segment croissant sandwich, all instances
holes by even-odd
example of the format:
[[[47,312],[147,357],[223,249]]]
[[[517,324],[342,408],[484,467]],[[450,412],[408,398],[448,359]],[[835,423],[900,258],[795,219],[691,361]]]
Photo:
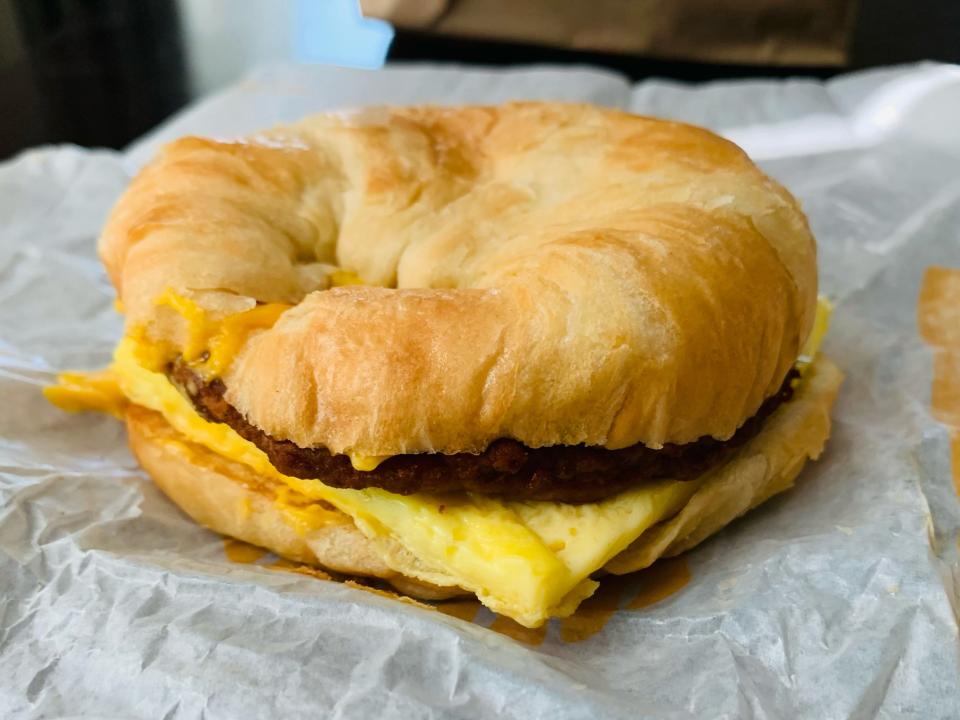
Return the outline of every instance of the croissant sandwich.
[[[818,352],[830,309],[817,295],[816,244],[797,201],[730,142],[697,127],[583,105],[520,102],[502,106],[385,108],[318,116],[235,142],[188,137],[171,143],[138,175],[112,211],[98,246],[125,316],[125,332],[107,372],[63,375],[46,395],[65,409],[106,409],[125,419],[132,451],[160,488],[198,523],[294,560],[346,574],[383,579],[409,595],[432,599],[468,594],[527,627],[569,614],[597,588],[598,575],[630,573],[688,549],[790,484],[824,446],[842,373]]]

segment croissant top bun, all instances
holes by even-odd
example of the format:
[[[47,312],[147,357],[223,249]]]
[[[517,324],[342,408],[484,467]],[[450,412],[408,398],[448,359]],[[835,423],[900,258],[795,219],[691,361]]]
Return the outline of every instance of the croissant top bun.
[[[128,327],[182,348],[190,324],[158,298],[168,291],[184,295],[217,319],[268,301],[291,304],[272,328],[251,334],[222,376],[228,401],[252,423],[274,437],[355,455],[480,451],[496,438],[511,437],[531,447],[585,443],[615,449],[639,443],[655,448],[708,436],[727,439],[782,383],[812,325],[817,293],[815,244],[796,199],[760,171],[736,145],[699,128],[584,105],[521,103],[495,107],[409,107],[319,116],[237,142],[188,138],[172,143],[136,179],[115,208],[100,243],[101,255],[126,309]],[[362,279],[364,286],[330,287],[346,270]]]

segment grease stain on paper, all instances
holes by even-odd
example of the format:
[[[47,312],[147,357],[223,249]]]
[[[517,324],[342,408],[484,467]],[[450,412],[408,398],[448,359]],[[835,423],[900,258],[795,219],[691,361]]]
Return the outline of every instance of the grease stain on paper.
[[[628,602],[626,607],[631,610],[639,610],[655,604],[678,592],[690,582],[692,577],[685,557],[661,559],[640,574],[642,578],[642,587],[636,596]]]
[[[565,642],[571,643],[583,641],[600,632],[620,606],[623,593],[626,576],[610,576],[600,581],[600,586],[594,594],[580,605],[573,615],[560,620],[560,637]]]
[[[541,644],[545,638],[548,627],[546,623],[537,628],[528,628],[507,617],[497,615],[492,623],[489,627],[489,629],[509,637],[520,642],[533,646],[537,646]]]
[[[482,606],[479,602],[474,599],[457,599],[437,603],[436,609],[442,613],[456,618],[470,622],[474,621]]]
[[[931,390],[931,409],[935,418],[949,429],[951,450],[951,470],[955,489],[960,496],[960,269],[933,266],[926,269],[918,298],[917,321],[920,335],[934,349],[934,375]]]
[[[267,555],[269,551],[242,541],[231,538],[224,538],[223,543],[225,556],[230,562],[242,564],[252,564],[256,562]]]

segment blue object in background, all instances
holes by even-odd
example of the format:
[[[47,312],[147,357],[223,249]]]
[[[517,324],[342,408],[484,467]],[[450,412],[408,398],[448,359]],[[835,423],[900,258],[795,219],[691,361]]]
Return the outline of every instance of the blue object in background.
[[[296,26],[293,30],[295,56],[299,62],[323,63],[373,69],[383,66],[394,32],[392,26],[385,21],[363,17],[359,5],[359,0],[296,0],[295,11],[291,17]]]

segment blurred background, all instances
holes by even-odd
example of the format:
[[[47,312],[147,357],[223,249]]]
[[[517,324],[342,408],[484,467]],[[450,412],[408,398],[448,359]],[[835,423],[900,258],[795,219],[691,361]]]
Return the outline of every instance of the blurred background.
[[[609,68],[637,80],[651,75],[689,81],[736,77],[828,76],[853,69],[928,59],[960,63],[960,0],[695,0],[327,0],[0,0],[0,160],[36,144],[61,142],[120,148],[195,99],[236,81],[256,65],[274,62],[324,63],[376,69],[386,61],[424,61],[494,65],[542,63],[587,64]]]

